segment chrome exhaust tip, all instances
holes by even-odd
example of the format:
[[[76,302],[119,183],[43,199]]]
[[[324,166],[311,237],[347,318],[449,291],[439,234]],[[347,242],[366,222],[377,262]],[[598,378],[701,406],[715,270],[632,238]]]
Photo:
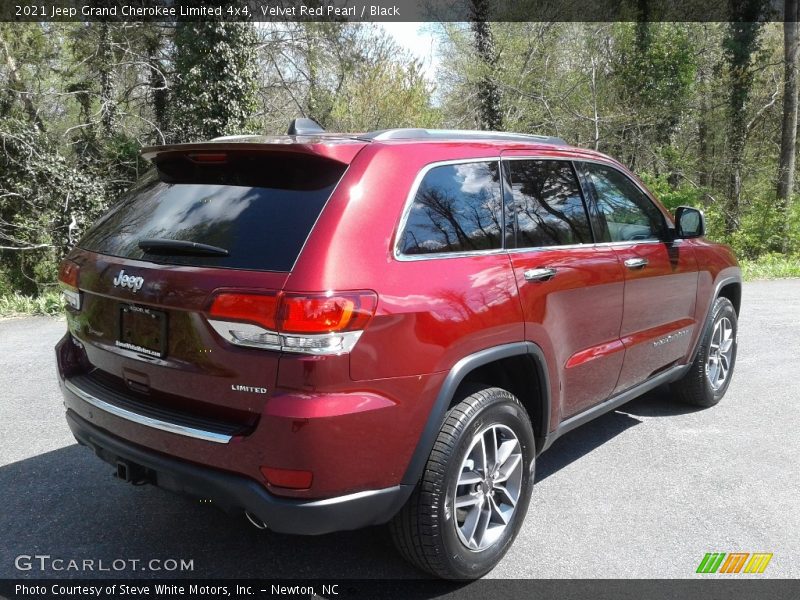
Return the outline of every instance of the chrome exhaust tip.
[[[248,521],[255,527],[260,530],[267,530],[267,525],[261,519],[249,512],[245,510],[245,515]]]

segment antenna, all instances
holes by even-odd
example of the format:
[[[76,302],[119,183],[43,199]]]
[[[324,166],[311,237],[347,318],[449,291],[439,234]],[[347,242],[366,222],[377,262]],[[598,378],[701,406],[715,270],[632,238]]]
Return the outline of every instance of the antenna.
[[[287,135],[312,135],[324,133],[325,129],[318,123],[314,120],[309,118],[297,118],[292,120],[287,131]]]

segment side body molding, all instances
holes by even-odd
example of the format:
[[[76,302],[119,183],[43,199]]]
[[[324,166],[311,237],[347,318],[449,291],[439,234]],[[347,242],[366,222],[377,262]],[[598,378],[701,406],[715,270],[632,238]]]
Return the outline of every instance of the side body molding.
[[[530,355],[536,367],[543,399],[543,414],[540,418],[544,430],[542,435],[546,435],[550,419],[550,388],[544,353],[539,346],[531,342],[515,342],[485,349],[461,359],[453,366],[441,387],[401,483],[413,486],[417,484],[432,450],[448,409],[460,384],[469,373],[480,366],[499,360],[516,356]]]

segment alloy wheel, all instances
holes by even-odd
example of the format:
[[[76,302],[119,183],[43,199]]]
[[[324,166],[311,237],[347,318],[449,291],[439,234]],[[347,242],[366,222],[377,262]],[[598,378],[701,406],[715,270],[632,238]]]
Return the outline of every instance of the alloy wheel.
[[[714,390],[719,390],[725,383],[731,370],[734,339],[734,333],[732,323],[726,316],[715,323],[709,347],[705,370],[707,379]]]
[[[471,551],[482,551],[492,546],[502,535],[511,521],[521,492],[523,473],[523,461],[521,445],[515,433],[508,426],[496,424],[486,428],[474,436],[458,475],[457,487],[453,502],[456,529],[461,542]]]

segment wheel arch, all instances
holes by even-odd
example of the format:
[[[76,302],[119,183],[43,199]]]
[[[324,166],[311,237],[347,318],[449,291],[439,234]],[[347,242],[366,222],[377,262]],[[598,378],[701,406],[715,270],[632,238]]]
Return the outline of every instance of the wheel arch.
[[[740,312],[742,288],[742,284],[740,280],[732,279],[727,279],[722,282],[714,299],[721,297],[725,297],[731,301],[738,317]]]
[[[729,299],[733,305],[738,317],[741,304],[742,282],[740,273],[734,275],[730,275],[719,279],[715,284],[714,293],[706,311],[701,331],[689,356],[690,358],[686,364],[689,365],[693,363],[698,353],[703,339],[706,334],[709,325],[708,321],[717,299],[721,297],[725,297]]]
[[[514,394],[527,410],[532,422],[538,453],[542,447],[549,428],[550,414],[550,390],[545,355],[539,346],[531,342],[518,342],[485,349],[463,358],[454,365],[443,382],[402,480],[402,484],[415,485],[423,472],[424,468],[447,413],[465,387],[479,383],[503,388]]]

